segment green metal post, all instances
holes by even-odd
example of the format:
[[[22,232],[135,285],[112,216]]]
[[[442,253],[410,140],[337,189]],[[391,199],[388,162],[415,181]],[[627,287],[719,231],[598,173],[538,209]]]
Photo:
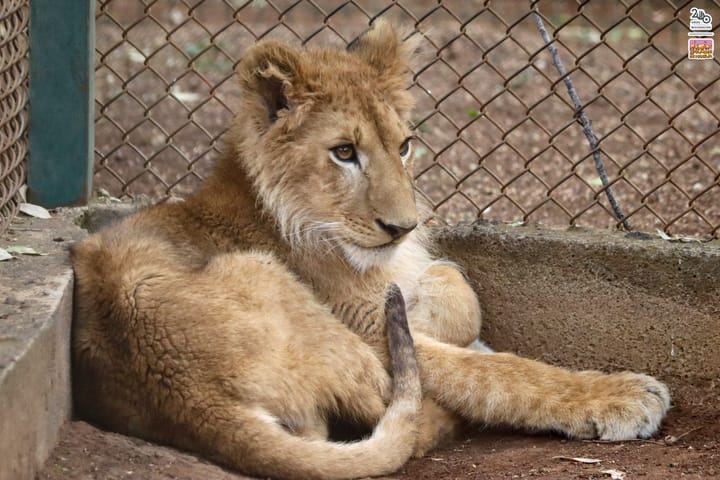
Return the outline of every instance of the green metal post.
[[[31,0],[30,5],[30,107],[29,131],[28,200],[47,207],[82,204],[88,201],[91,190],[94,131],[93,107],[94,97],[94,12],[95,0]]]

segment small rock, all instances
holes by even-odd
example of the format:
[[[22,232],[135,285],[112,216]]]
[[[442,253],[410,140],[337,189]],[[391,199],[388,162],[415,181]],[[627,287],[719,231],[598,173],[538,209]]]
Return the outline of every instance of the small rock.
[[[9,295],[4,301],[5,304],[10,305],[21,305],[23,302],[19,300],[13,295]]]

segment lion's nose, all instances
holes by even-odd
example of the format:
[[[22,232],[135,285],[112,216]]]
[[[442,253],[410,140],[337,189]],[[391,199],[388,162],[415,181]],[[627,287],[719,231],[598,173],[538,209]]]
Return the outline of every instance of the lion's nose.
[[[405,225],[398,225],[390,223],[387,223],[380,219],[376,219],[376,222],[380,229],[391,236],[394,241],[404,236],[416,228],[417,224],[418,223],[414,223]]]

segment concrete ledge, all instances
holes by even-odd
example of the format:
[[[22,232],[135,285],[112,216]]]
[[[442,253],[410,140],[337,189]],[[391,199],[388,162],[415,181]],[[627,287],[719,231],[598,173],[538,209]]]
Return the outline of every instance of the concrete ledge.
[[[16,259],[0,262],[0,450],[2,457],[0,464],[0,480],[31,479],[42,465],[56,444],[60,427],[71,413],[70,361],[70,329],[72,314],[72,273],[67,257],[66,246],[83,235],[83,231],[72,223],[71,216],[61,214],[57,218],[42,220],[25,218],[15,220],[8,231],[0,237],[0,247],[15,245],[31,247],[45,256],[20,256]]]
[[[644,234],[547,227],[478,223],[437,231],[436,238],[442,253],[462,265],[480,296],[484,312],[483,339],[494,348],[568,367],[613,370],[629,369],[656,375],[671,386],[676,403],[687,406],[712,404],[720,410],[720,243],[675,243]]]

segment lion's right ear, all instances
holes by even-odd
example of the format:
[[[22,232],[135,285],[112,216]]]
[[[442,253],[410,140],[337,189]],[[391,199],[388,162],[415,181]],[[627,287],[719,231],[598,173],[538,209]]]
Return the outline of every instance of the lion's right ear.
[[[418,36],[410,36],[405,32],[396,28],[386,20],[381,18],[374,22],[373,26],[361,34],[347,46],[347,51],[357,56],[385,76],[396,76],[404,78],[405,74],[410,72],[416,50],[420,41]]]
[[[363,61],[379,73],[378,84],[378,89],[384,91],[389,101],[403,118],[408,119],[414,102],[412,97],[407,90],[410,83],[410,77],[414,56],[420,40],[419,36],[409,36],[393,27],[390,23],[382,19],[378,19],[371,28],[358,37],[348,45],[347,51]]]
[[[239,64],[237,70],[243,92],[261,100],[266,113],[266,118],[269,124],[273,123],[280,117],[293,110],[299,100],[300,92],[299,79],[303,78],[303,66],[300,54],[294,48],[278,42],[269,41],[259,43],[248,50]]]

